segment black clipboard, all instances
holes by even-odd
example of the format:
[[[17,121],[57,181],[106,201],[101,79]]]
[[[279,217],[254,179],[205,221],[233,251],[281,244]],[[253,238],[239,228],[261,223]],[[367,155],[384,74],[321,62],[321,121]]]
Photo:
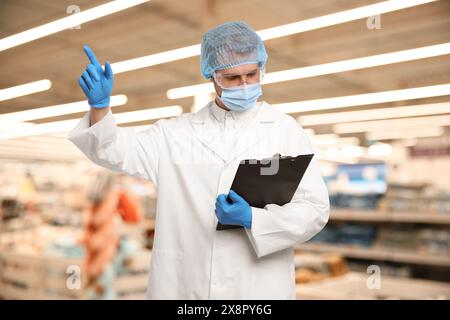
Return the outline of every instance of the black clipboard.
[[[250,159],[241,161],[232,184],[231,189],[244,198],[252,207],[263,208],[268,204],[272,204],[283,205],[291,201],[311,161],[313,154],[300,155],[295,157],[289,156],[284,157],[277,154],[272,157],[260,160]],[[215,230],[225,230],[230,229],[243,228],[242,226],[232,225],[223,225],[219,222]],[[227,199],[231,204],[231,199]]]

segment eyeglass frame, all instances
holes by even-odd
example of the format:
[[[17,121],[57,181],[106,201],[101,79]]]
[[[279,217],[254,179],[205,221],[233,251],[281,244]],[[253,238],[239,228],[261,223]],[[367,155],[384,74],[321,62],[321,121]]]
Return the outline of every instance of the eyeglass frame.
[[[261,67],[258,67],[256,71],[255,72],[255,77],[259,68],[259,79],[254,81],[248,82],[248,80],[243,83],[242,79],[240,79],[239,83],[234,83],[231,85],[224,85],[223,81],[221,80],[224,78],[222,74],[216,72],[221,70],[216,70],[213,74],[213,78],[218,85],[222,88],[230,88],[243,85],[244,84],[252,84],[261,83],[263,79],[265,72],[265,66]],[[247,76],[255,71],[253,69],[252,71],[242,74],[231,74],[231,77],[237,77],[242,78],[242,76],[244,76],[249,77]],[[234,81],[232,80],[228,79],[230,80],[228,81]]]

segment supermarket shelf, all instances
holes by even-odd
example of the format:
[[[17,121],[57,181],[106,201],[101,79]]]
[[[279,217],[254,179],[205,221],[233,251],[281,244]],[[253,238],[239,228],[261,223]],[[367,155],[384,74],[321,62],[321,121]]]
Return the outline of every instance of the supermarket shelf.
[[[387,222],[410,223],[439,224],[450,225],[450,214],[415,213],[401,212],[387,212],[368,210],[337,209],[332,209],[330,213],[330,219],[334,221],[350,221],[373,222]]]
[[[300,245],[295,248],[305,251],[310,252],[333,253],[337,253],[350,258],[374,260],[391,261],[395,262],[437,266],[450,267],[450,257],[444,256],[434,256],[408,252],[392,251],[382,248],[361,247],[355,246],[338,245],[319,243],[309,243]]]
[[[430,299],[450,299],[450,284],[448,283],[427,280],[411,279],[405,279],[384,275],[382,279],[382,285],[378,290],[370,289],[367,285],[368,274],[363,273],[351,272],[345,275],[326,279],[321,281],[304,284],[297,284],[296,288],[297,294],[297,299],[302,300],[331,299],[345,300],[360,299],[368,300],[377,299]]]

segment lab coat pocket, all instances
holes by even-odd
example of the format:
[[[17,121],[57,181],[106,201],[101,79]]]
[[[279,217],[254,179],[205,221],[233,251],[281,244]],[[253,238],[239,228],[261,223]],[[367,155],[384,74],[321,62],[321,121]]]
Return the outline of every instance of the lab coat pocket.
[[[178,297],[183,296],[184,290],[182,275],[183,265],[183,252],[178,250],[160,249],[152,249],[152,265],[150,277],[151,287],[153,294],[151,295],[158,297],[158,299],[175,299]],[[173,296],[175,292],[177,296]],[[160,276],[164,274],[164,277]]]
[[[252,287],[254,291],[252,296],[256,299],[292,299],[292,293],[295,288],[295,282],[294,267],[286,258],[281,255],[270,255],[260,258],[257,266],[255,272],[252,273],[252,277],[253,283]]]

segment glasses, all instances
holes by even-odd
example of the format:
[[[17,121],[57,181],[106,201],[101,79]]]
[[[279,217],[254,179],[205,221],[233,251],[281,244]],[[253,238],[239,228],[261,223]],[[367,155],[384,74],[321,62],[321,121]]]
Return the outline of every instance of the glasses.
[[[261,82],[264,74],[264,68],[259,68],[244,74],[228,73],[230,74],[224,73],[218,73],[217,71],[213,73],[213,77],[218,85],[223,88],[227,88],[239,86],[245,84],[255,84]]]

